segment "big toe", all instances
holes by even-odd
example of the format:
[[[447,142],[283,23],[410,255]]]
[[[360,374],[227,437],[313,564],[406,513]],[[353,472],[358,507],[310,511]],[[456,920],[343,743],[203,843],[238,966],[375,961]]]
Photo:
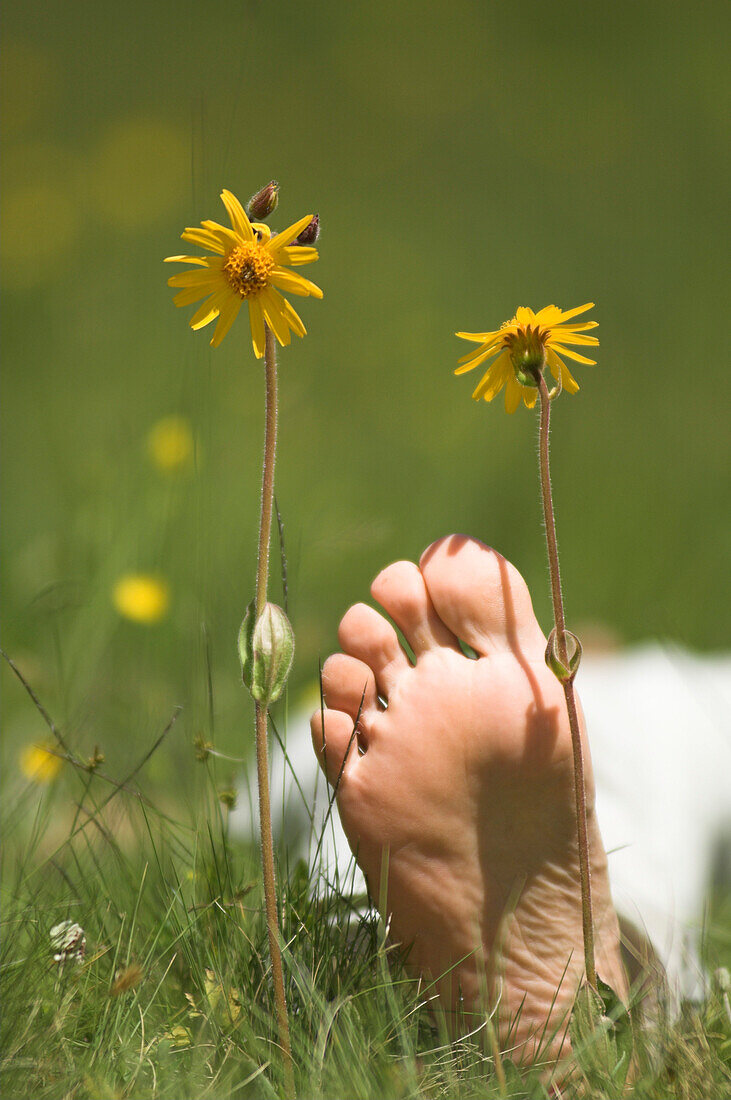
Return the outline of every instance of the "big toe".
[[[439,616],[449,629],[482,656],[508,649],[530,658],[541,657],[546,641],[534,614],[527,586],[517,569],[500,554],[479,540],[456,534],[441,539],[431,545],[421,557],[420,566],[429,594]]]

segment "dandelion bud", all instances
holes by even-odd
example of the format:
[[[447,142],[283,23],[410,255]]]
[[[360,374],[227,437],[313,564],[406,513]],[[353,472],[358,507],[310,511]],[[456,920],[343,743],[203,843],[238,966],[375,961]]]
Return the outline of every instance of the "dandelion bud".
[[[273,180],[271,182],[251,197],[248,204],[247,210],[249,217],[258,220],[264,220],[273,213],[277,206],[279,194],[279,185],[277,181]]]
[[[319,214],[314,214],[310,222],[302,232],[298,235],[293,244],[297,245],[308,246],[314,245],[319,237],[320,229],[320,225]]]

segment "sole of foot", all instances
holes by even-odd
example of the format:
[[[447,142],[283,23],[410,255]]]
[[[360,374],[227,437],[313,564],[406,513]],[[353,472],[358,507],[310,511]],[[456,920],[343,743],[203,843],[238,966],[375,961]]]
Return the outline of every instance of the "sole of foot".
[[[569,1011],[584,972],[579,870],[574,803],[572,743],[562,688],[544,662],[546,639],[536,620],[527,586],[514,566],[490,547],[466,536],[452,535],[429,546],[418,563],[396,562],[377,575],[370,592],[390,619],[363,603],[351,607],[339,625],[341,652],[327,659],[322,676],[326,709],[312,715],[312,737],[319,761],[333,787],[346,835],[393,941],[403,945],[409,969],[431,982],[452,1030],[468,1030],[494,1008],[501,1047],[518,1060],[556,1057],[563,1048]],[[622,995],[626,992],[616,919],[610,896],[606,858],[594,812],[594,790],[588,746],[583,732],[598,974]],[[401,645],[395,623],[413,656]]]

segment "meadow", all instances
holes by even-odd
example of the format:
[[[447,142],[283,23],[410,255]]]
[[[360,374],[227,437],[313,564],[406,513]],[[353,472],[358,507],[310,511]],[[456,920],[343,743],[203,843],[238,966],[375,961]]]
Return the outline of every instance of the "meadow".
[[[721,53],[726,6],[706,3],[702,15],[651,1],[599,11],[573,2],[481,5],[478,0],[353,4],[174,3],[82,6],[45,0],[30,11],[9,5],[3,13],[2,456],[2,644],[36,698],[3,661],[2,820],[2,1095],[11,1097],[281,1096],[257,849],[228,834],[228,812],[253,746],[253,705],[241,684],[235,636],[254,587],[262,436],[263,373],[244,331],[214,350],[173,305],[162,257],[178,251],[181,228],[222,214],[217,194],[225,186],[245,197],[272,178],[280,180],[282,225],[317,211],[323,224],[313,276],[326,296],[300,306],[309,333],[283,352],[271,598],[287,605],[298,643],[287,695],[272,712],[279,731],[317,689],[318,662],[337,647],[337,621],[386,562],[417,555],[440,534],[464,530],[498,547],[526,575],[541,623],[551,625],[535,457],[535,417],[470,401],[471,381],[452,377],[461,348],[454,331],[493,329],[521,304],[597,302],[598,366],[581,370],[581,393],[558,402],[553,423],[553,472],[569,623],[624,643],[659,637],[704,654],[728,647],[729,615],[718,595],[731,550],[726,367],[718,336],[727,213],[721,159],[729,78]],[[314,900],[305,868],[279,852],[278,873],[298,1094],[309,1097],[543,1095],[539,1077],[509,1067],[503,1084],[481,1036],[450,1044],[387,944],[375,913],[362,918],[336,888]],[[718,989],[644,1044],[635,1096],[721,1096],[729,1086],[729,999]],[[731,894],[718,885],[701,920],[707,969],[731,966]],[[142,618],[127,613],[119,581],[151,576],[159,602]],[[69,919],[85,930],[85,957],[55,961],[50,930]],[[71,758],[39,772],[28,752],[61,736]]]

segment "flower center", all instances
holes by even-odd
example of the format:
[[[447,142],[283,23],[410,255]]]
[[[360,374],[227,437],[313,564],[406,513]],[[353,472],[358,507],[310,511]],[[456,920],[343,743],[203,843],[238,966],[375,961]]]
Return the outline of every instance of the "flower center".
[[[522,384],[528,386],[537,386],[537,375],[541,373],[546,366],[545,349],[545,343],[548,333],[538,327],[533,328],[529,325],[520,328],[518,332],[508,334],[504,339],[504,347],[510,351],[510,356],[517,380]]]
[[[245,243],[234,248],[228,256],[223,267],[223,273],[232,289],[245,299],[257,295],[269,285],[269,277],[275,265],[275,261],[268,252],[257,243]]]

